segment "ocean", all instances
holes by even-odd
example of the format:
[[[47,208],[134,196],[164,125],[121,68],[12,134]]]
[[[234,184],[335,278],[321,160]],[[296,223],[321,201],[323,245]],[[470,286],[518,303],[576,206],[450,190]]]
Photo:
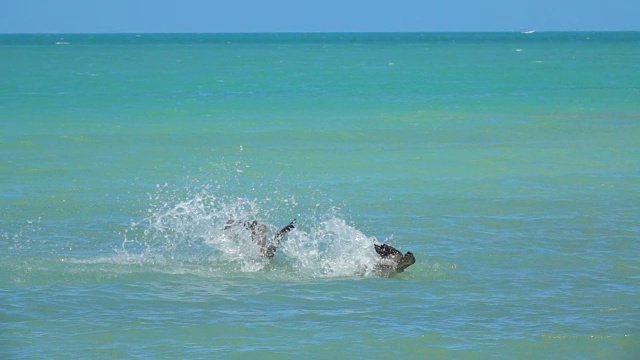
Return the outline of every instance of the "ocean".
[[[0,35],[0,359],[136,358],[153,359],[392,359],[640,359],[640,32],[532,33],[126,34]],[[226,223],[257,220],[266,225],[270,237],[295,218],[297,227],[284,238],[272,261],[264,260],[241,225],[225,231]],[[417,262],[401,274],[378,273],[373,243],[386,243],[415,255]]]

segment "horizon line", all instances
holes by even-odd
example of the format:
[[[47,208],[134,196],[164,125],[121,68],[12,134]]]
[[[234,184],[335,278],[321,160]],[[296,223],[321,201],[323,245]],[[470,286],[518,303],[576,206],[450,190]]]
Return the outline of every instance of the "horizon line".
[[[527,28],[519,30],[465,30],[449,31],[439,30],[417,31],[254,31],[243,31],[193,32],[189,31],[157,32],[143,31],[121,32],[117,31],[109,32],[0,32],[0,35],[196,35],[231,35],[264,34],[268,35],[281,34],[381,34],[453,34],[490,33],[499,34],[510,33],[528,35],[534,35],[537,33],[625,33],[640,32],[640,30],[536,30]]]

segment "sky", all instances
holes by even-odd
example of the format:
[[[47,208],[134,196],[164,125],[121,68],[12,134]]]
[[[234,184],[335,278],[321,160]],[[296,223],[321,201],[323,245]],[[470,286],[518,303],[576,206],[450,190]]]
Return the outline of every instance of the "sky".
[[[0,0],[0,33],[133,33],[306,32],[429,32],[514,31],[528,30],[545,31],[640,31],[640,0],[384,0],[162,0]]]

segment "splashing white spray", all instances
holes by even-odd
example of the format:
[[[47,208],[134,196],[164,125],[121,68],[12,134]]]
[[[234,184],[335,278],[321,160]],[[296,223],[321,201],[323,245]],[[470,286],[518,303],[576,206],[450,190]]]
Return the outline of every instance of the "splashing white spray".
[[[147,217],[133,224],[126,232],[121,252],[128,257],[138,257],[141,261],[155,263],[169,260],[180,263],[199,264],[220,273],[269,271],[286,272],[292,276],[309,278],[326,277],[368,276],[374,274],[377,257],[373,247],[375,237],[368,237],[343,219],[337,208],[331,207],[324,214],[316,215],[316,209],[294,216],[292,208],[300,205],[291,195],[283,201],[275,201],[270,197],[263,200],[230,197],[219,194],[209,186],[201,186],[194,190],[178,191],[165,184],[157,187],[156,192],[148,196],[151,203]],[[268,234],[272,237],[285,222],[283,216],[298,217],[298,226],[284,239],[273,261],[260,257],[260,248],[252,241],[250,231],[242,225],[245,221],[256,220],[266,225]],[[238,225],[226,226],[230,220]],[[285,209],[273,204],[284,204]]]

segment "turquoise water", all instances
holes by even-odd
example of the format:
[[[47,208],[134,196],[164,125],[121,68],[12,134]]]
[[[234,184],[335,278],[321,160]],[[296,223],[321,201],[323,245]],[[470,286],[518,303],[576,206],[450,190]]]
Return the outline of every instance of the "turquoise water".
[[[8,359],[127,358],[427,358],[638,359],[640,350],[640,33],[362,34],[0,35],[0,324],[0,357]],[[231,238],[222,229],[229,218],[262,220],[272,233],[295,217],[299,225],[285,240],[272,263],[264,262],[242,232]],[[371,244],[377,240],[416,254],[417,263],[398,276],[378,277]]]

